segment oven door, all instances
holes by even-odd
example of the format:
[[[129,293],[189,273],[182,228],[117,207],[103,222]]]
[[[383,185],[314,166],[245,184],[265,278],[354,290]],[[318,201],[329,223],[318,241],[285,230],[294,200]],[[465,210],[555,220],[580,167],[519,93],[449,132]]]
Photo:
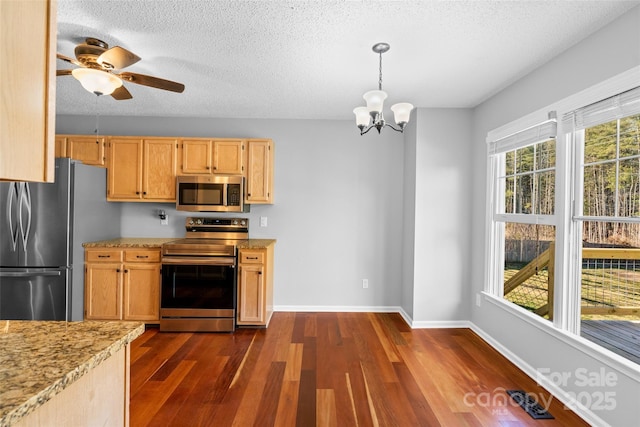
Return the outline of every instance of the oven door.
[[[192,260],[163,258],[162,273],[161,314],[161,330],[235,330],[236,289],[236,277],[235,258],[221,257],[216,257],[202,260],[196,263]],[[210,326],[203,329],[203,324],[219,326]]]

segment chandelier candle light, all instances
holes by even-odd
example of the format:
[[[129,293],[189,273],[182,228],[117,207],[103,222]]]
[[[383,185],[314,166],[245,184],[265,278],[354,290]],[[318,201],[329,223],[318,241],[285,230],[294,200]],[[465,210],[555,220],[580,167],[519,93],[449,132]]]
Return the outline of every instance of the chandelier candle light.
[[[356,117],[356,123],[362,135],[375,127],[380,134],[382,128],[386,126],[394,130],[402,133],[404,128],[409,121],[411,111],[414,107],[409,103],[396,103],[390,107],[394,114],[394,119],[398,128],[386,123],[383,116],[383,107],[384,101],[387,97],[387,93],[382,90],[382,54],[386,52],[390,49],[390,45],[386,43],[377,43],[371,48],[375,53],[379,54],[379,73],[378,90],[367,91],[363,96],[367,104],[367,107],[358,107],[353,110]]]

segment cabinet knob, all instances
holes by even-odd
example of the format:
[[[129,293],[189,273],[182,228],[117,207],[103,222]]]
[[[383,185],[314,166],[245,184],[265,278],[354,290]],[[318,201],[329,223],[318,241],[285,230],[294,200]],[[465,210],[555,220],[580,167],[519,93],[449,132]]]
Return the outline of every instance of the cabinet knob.
[[[125,269],[124,272],[127,273],[130,271],[127,269]]]
[[[118,273],[122,271],[120,269],[116,269],[116,273],[117,271]]]

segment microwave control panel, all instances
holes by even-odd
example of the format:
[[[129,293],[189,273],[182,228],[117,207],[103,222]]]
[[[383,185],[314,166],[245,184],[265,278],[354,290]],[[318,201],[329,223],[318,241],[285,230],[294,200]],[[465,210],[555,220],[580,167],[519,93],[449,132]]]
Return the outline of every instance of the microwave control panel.
[[[240,206],[242,201],[241,186],[238,184],[228,184],[227,202],[227,206]]]

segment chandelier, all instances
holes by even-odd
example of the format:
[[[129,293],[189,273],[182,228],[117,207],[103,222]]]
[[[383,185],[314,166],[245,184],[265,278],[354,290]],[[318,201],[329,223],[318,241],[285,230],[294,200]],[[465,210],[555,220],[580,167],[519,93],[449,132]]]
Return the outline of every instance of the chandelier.
[[[363,96],[367,106],[358,107],[353,110],[356,117],[356,124],[360,131],[362,136],[374,127],[380,134],[382,128],[386,126],[394,130],[402,133],[406,124],[409,122],[411,110],[415,107],[409,103],[397,103],[391,106],[397,128],[390,124],[385,122],[383,115],[383,105],[384,101],[387,97],[387,93],[382,90],[382,54],[386,52],[390,49],[390,44],[380,42],[373,45],[372,50],[379,55],[379,73],[378,90],[367,91]]]

